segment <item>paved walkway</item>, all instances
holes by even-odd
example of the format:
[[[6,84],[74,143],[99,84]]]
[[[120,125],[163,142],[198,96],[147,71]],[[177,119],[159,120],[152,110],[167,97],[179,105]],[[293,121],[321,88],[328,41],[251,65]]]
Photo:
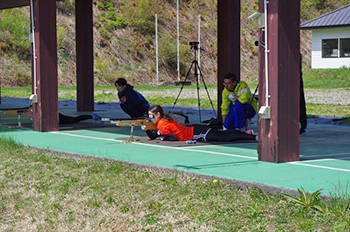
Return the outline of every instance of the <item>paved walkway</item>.
[[[81,122],[82,127],[74,129],[66,128],[58,132],[35,132],[30,129],[12,129],[5,125],[0,126],[2,135],[11,136],[24,145],[64,152],[71,154],[79,154],[131,162],[143,166],[159,167],[188,172],[213,178],[220,178],[242,186],[257,186],[268,192],[278,193],[283,192],[295,194],[297,189],[301,187],[308,191],[313,192],[319,189],[323,189],[322,194],[331,195],[340,188],[346,188],[350,180],[350,127],[346,126],[329,125],[325,123],[312,123],[311,118],[307,133],[300,136],[300,153],[301,161],[279,164],[257,161],[257,143],[240,143],[209,145],[193,145],[171,146],[154,143],[123,143],[130,134],[130,129],[126,127],[119,127],[100,125],[91,128],[83,126],[96,122]],[[104,106],[96,105],[97,111],[104,116],[111,115],[115,117],[126,117],[118,108],[106,110]],[[189,107],[180,108],[190,117],[190,122],[195,122],[198,117],[198,109]],[[75,107],[68,104],[60,103],[60,111],[74,115],[80,114],[72,109]],[[0,113],[0,124],[16,123],[16,116],[8,117]],[[213,110],[202,110],[202,120],[213,117]],[[135,128],[135,136],[145,136],[145,133],[138,128]],[[257,129],[255,124],[252,129]],[[3,103],[2,107],[8,103]]]

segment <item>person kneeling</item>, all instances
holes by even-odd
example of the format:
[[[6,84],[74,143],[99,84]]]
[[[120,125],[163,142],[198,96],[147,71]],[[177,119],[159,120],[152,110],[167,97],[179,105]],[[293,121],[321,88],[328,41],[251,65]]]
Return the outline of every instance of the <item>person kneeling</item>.
[[[257,109],[257,105],[256,100],[248,87],[247,83],[237,80],[236,74],[229,73],[224,76],[224,83],[223,83],[225,87],[222,92],[222,100],[221,109],[223,125],[223,129],[234,129],[241,130],[246,127],[246,119],[250,119],[254,117],[256,113]]]
[[[117,89],[118,93],[118,96],[120,100],[120,105],[122,109],[126,114],[130,115],[130,117],[134,119],[139,118],[143,118],[147,112],[150,105],[149,104],[147,100],[137,91],[129,84],[127,82],[124,78],[120,78],[116,80],[115,85]]]

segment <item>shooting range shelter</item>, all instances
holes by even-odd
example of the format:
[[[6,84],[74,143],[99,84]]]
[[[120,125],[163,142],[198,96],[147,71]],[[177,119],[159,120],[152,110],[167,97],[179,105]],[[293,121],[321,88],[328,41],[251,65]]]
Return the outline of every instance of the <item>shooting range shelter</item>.
[[[269,46],[267,51],[259,46],[259,106],[267,105],[270,110],[270,117],[259,119],[258,160],[279,163],[299,160],[299,93],[300,71],[300,0],[292,1],[277,0],[273,1],[259,0],[259,12],[263,13],[267,4],[266,24]],[[33,6],[35,32],[34,33],[36,60],[36,67],[31,68],[37,72],[33,77],[33,91],[37,96],[37,103],[33,103],[33,130],[43,132],[58,131],[58,99],[57,64],[56,0],[32,0]],[[76,29],[77,81],[77,111],[94,111],[93,56],[93,23],[92,0],[75,0]],[[220,112],[222,85],[224,74],[231,72],[240,77],[240,0],[218,0],[218,75],[217,79],[218,87],[218,112]],[[31,4],[31,0],[1,0],[0,9],[27,6]]]

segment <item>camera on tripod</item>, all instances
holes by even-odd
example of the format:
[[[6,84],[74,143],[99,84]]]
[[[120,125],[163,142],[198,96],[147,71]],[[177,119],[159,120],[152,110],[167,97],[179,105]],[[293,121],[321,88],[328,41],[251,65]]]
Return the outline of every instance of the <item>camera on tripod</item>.
[[[202,122],[201,117],[200,107],[201,103],[200,104],[199,89],[199,78],[201,78],[201,80],[204,86],[206,91],[213,110],[213,112],[216,118],[216,113],[215,111],[206,85],[200,68],[197,60],[196,59],[199,42],[195,41],[191,41],[193,42],[189,42],[189,44],[194,50],[194,59],[191,64],[191,65],[187,73],[186,78],[182,83],[180,90],[177,96],[172,108],[173,110],[178,100],[184,86],[188,79],[190,75],[191,69],[193,72],[194,70],[194,76],[196,81],[197,87],[197,97],[198,103],[199,117],[199,121]]]
[[[189,42],[189,45],[191,46],[191,50],[193,48],[196,50],[198,50],[198,46],[199,42],[195,41],[191,41],[193,42]]]

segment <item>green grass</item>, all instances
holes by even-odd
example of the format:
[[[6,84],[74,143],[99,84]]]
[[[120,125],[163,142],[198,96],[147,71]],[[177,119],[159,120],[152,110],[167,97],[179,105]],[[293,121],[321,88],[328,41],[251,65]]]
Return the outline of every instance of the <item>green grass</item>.
[[[324,202],[328,209],[326,214],[312,208],[307,210],[282,196],[265,194],[258,188],[241,188],[219,180],[205,179],[175,171],[169,172],[162,170],[141,168],[108,159],[73,157],[22,146],[12,138],[1,136],[0,143],[0,231],[9,231],[114,231],[349,231],[350,226],[348,205],[350,200],[347,188],[341,188],[332,201]]]
[[[309,117],[325,116],[332,117],[343,117],[347,118],[350,117],[350,105],[344,106],[340,105],[322,104],[307,103],[306,105],[308,118]]]
[[[304,86],[305,88],[322,89],[346,88],[350,88],[350,68],[344,67],[341,68],[337,69],[307,69],[303,70],[303,74]]]
[[[24,97],[29,98],[32,93],[32,89],[31,86],[27,86],[29,87],[1,87],[1,96],[4,97]]]

